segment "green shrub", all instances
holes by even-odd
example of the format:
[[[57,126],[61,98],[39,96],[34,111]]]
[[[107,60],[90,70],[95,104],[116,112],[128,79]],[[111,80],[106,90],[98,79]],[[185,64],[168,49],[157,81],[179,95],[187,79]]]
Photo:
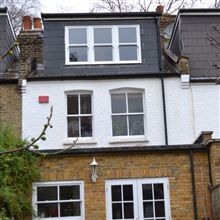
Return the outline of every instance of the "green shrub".
[[[0,155],[0,220],[23,220],[24,216],[32,214],[31,200],[32,186],[32,182],[36,181],[39,176],[38,163],[39,157],[35,155],[28,151],[22,151],[22,152],[6,154]],[[26,144],[26,141],[21,140],[17,135],[16,137],[14,130],[10,126],[0,125],[0,151],[22,147]]]

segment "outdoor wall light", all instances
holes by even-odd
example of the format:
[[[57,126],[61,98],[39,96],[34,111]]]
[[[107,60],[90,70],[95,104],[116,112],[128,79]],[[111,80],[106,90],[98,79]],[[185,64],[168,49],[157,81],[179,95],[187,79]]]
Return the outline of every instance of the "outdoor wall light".
[[[98,163],[96,161],[94,156],[93,159],[93,160],[90,165],[91,171],[91,180],[92,182],[96,182],[97,177],[98,179],[97,172],[97,167]]]

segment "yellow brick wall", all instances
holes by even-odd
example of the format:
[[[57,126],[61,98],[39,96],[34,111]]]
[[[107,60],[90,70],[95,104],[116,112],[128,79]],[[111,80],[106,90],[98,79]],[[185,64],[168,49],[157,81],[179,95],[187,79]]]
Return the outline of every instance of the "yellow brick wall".
[[[193,220],[193,214],[192,191],[189,154],[188,152],[177,153],[148,153],[136,154],[132,153],[128,154],[110,154],[96,155],[96,160],[98,163],[98,178],[96,183],[91,183],[90,178],[90,164],[94,155],[62,156],[51,157],[43,160],[40,165],[41,173],[41,177],[40,181],[54,181],[77,180],[84,180],[85,211],[85,220],[102,220],[106,219],[105,198],[105,180],[113,179],[144,178],[169,177],[171,209],[172,220]],[[194,153],[195,172],[197,199],[199,219],[205,216],[205,212],[209,218],[210,216],[210,195],[208,189],[209,184],[208,171],[208,162],[207,153],[203,152]]]
[[[22,102],[21,93],[18,91],[17,84],[6,84],[0,83],[0,122],[6,123],[14,127],[14,128],[18,134],[21,134],[21,120],[22,112],[21,114],[22,106],[21,108]]]

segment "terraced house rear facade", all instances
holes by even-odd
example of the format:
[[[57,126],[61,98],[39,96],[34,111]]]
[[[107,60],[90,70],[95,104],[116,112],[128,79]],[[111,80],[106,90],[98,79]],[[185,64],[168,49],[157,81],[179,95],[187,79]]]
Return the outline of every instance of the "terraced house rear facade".
[[[53,107],[52,127],[47,134],[47,141],[40,143],[39,151],[53,153],[63,150],[63,152],[46,158],[40,163],[41,177],[38,182],[33,183],[33,192],[32,201],[36,219],[143,219],[147,220],[190,219],[218,219],[219,161],[218,155],[219,147],[219,99],[218,73],[210,80],[208,69],[205,75],[194,74],[194,60],[187,52],[188,44],[181,35],[189,25],[184,26],[186,20],[197,21],[199,16],[208,20],[210,16],[217,22],[219,18],[219,11],[207,10],[201,15],[199,10],[189,12],[183,9],[179,12],[168,49],[161,51],[160,13],[114,13],[42,14],[44,30],[27,30],[22,32],[21,37],[25,42],[25,47],[20,44],[21,56],[24,63],[31,57],[31,68],[27,68],[25,73],[27,82],[25,91],[22,95],[22,138],[37,136],[52,105]]]

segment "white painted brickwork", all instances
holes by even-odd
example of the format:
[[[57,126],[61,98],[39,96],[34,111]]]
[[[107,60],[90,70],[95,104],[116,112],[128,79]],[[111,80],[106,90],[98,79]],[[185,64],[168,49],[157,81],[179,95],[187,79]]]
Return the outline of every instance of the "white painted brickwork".
[[[48,130],[47,135],[47,141],[40,143],[41,149],[53,149],[67,147],[71,140],[67,138],[66,103],[66,95],[65,91],[76,90],[89,90],[93,91],[93,138],[79,139],[76,148],[81,147],[103,147],[126,146],[164,145],[164,135],[163,112],[161,88],[161,84],[160,79],[116,79],[112,80],[52,81],[27,82],[27,91],[23,95],[23,138],[30,138],[39,134],[49,114],[51,104],[54,109],[52,121],[53,128]],[[200,133],[202,131],[213,130],[215,138],[219,137],[219,86],[208,84],[191,84],[189,89],[182,89],[180,78],[166,78],[165,83],[167,112],[168,132],[169,144],[191,144]],[[135,88],[144,89],[145,127],[145,137],[117,138],[112,138],[111,117],[111,107],[110,90],[119,88]],[[38,96],[49,96],[49,104],[42,104],[38,103]]]

